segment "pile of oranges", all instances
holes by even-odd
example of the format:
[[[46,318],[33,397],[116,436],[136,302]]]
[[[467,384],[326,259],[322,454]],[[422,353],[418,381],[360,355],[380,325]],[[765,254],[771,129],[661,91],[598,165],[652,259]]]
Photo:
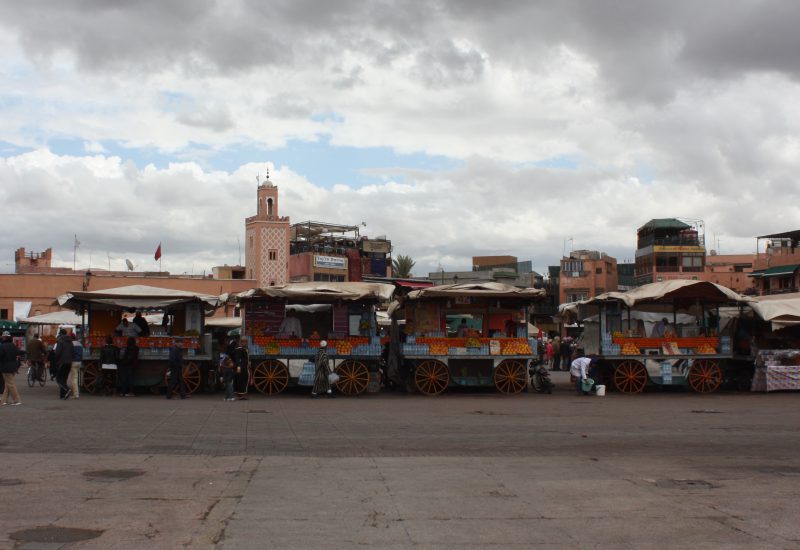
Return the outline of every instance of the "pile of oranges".
[[[631,342],[627,342],[622,346],[621,353],[624,355],[639,355],[640,351],[637,345]]]

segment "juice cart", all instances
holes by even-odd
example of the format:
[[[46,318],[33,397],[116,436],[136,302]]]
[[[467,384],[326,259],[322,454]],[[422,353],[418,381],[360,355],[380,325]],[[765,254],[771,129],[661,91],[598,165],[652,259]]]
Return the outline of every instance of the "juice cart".
[[[404,342],[395,348],[400,356],[398,361],[411,387],[426,395],[438,395],[451,386],[474,387],[494,387],[504,394],[517,394],[527,387],[529,362],[534,356],[528,332],[528,312],[531,305],[545,297],[545,291],[540,289],[523,289],[499,283],[490,283],[440,285],[413,291],[406,296],[402,303],[396,302],[390,309],[394,323],[398,322],[401,310],[405,316]]]
[[[99,362],[99,355],[107,337],[113,335],[123,315],[133,317],[133,312],[144,312],[147,316],[158,315],[162,323],[151,327],[149,336],[136,338],[139,349],[139,363],[134,372],[134,385],[138,387],[149,387],[155,392],[166,384],[169,349],[176,338],[183,340],[184,356],[183,376],[189,393],[194,393],[202,386],[203,373],[211,360],[211,335],[203,333],[205,315],[214,311],[221,303],[220,297],[183,291],[140,285],[134,285],[98,291],[76,291],[60,296],[58,302],[60,306],[71,309],[80,315],[86,330],[83,340],[84,354],[82,388],[89,393],[102,392],[104,385],[97,382],[103,375]],[[123,336],[113,336],[115,346],[121,349],[125,347],[127,338]]]
[[[737,307],[745,303],[745,298],[725,287],[705,281],[674,280],[644,285],[628,292],[608,292],[570,306],[579,319],[585,320],[582,344],[587,354],[597,354],[610,379],[601,382],[611,382],[618,391],[629,394],[641,393],[649,383],[661,386],[688,386],[697,393],[708,393],[718,390],[725,376],[724,370],[733,356],[730,334],[719,332],[720,306]]]
[[[371,384],[378,391],[382,343],[378,333],[376,310],[378,303],[390,301],[395,286],[381,283],[335,282],[308,282],[304,283],[290,283],[282,286],[253,289],[231,297],[241,305],[243,323],[242,332],[248,339],[251,361],[255,366],[253,373],[253,386],[266,396],[281,393],[290,385],[309,385],[307,376],[300,380],[304,365],[314,358],[321,340],[327,340],[328,354],[340,379],[335,386],[343,395],[358,395],[367,391]]]

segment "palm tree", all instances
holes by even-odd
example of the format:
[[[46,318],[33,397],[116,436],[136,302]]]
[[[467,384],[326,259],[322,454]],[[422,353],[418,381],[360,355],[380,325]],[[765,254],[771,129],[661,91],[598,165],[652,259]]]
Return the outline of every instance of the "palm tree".
[[[392,262],[393,276],[400,278],[408,278],[412,276],[411,272],[416,263],[410,256],[398,255]]]

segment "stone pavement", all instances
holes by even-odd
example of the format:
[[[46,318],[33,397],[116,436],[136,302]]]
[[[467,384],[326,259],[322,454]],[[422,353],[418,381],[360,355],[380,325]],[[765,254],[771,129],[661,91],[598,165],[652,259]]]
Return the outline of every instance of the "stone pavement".
[[[797,548],[800,544],[797,503],[800,492],[800,409],[797,394],[716,394],[704,397],[682,391],[651,393],[637,396],[574,397],[562,375],[555,374],[560,386],[554,395],[523,394],[510,397],[489,393],[461,393],[429,398],[407,394],[312,400],[300,393],[225,403],[219,395],[196,395],[184,401],[146,395],[129,398],[92,397],[60,402],[55,387],[22,388],[23,406],[0,408],[0,488],[0,548],[37,549],[76,548],[484,548],[493,546],[551,548]]]

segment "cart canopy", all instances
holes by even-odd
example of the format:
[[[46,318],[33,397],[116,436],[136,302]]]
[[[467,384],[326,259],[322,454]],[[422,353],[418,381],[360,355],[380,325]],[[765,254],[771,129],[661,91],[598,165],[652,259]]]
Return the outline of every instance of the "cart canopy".
[[[643,304],[665,304],[679,302],[699,301],[707,304],[744,303],[749,300],[728,288],[714,283],[704,281],[682,280],[671,280],[662,282],[652,283],[624,292],[613,291],[604,293],[590,299],[574,303],[576,305],[595,305],[605,302],[619,301],[630,307]]]
[[[304,282],[302,283],[289,283],[285,285],[260,288],[256,288],[234,295],[228,298],[237,301],[258,298],[268,298],[285,299],[290,302],[300,302],[321,304],[339,301],[356,301],[363,300],[386,301],[391,299],[395,289],[394,285],[381,283],[345,282]]]
[[[800,324],[800,293],[789,293],[787,294],[769,295],[750,298],[749,306],[753,309],[755,313],[765,321],[771,322],[774,329],[783,328],[790,325]]]
[[[220,297],[186,291],[161,288],[143,285],[127,286],[95,291],[75,291],[59,296],[56,301],[60,306],[72,309],[76,309],[85,304],[95,304],[115,307],[144,309],[149,308],[163,308],[191,302],[202,302],[206,310],[213,310],[221,304]]]
[[[67,310],[65,311],[57,311],[20,319],[21,322],[33,325],[78,325],[82,324],[81,316],[72,311]]]
[[[240,327],[242,322],[241,317],[209,317],[205,319],[205,323],[206,327],[212,327],[227,328],[231,329]]]
[[[501,283],[490,282],[482,283],[466,283],[434,286],[413,291],[408,294],[407,299],[416,300],[425,298],[467,296],[472,296],[490,298],[509,298],[526,299],[534,301],[544,298],[545,294],[545,289],[521,288]]]

